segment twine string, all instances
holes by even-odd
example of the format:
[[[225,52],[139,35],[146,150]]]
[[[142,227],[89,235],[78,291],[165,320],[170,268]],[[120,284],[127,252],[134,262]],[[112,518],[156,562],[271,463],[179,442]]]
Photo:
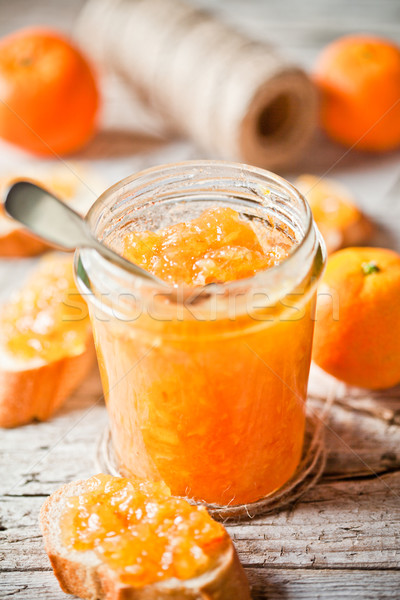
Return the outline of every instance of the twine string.
[[[219,506],[205,503],[205,505],[212,516],[217,519],[225,522],[230,520],[251,519],[261,514],[274,513],[278,512],[297,501],[300,497],[313,488],[322,476],[326,463],[325,430],[324,424],[329,417],[336,395],[336,390],[332,389],[327,398],[323,410],[310,409],[307,413],[305,438],[302,457],[295,473],[289,481],[276,491],[264,498],[250,504],[242,505]],[[100,470],[115,476],[120,476],[117,460],[113,449],[110,429],[107,427],[102,434],[97,447],[96,462]],[[189,502],[196,503],[192,499],[186,498]]]

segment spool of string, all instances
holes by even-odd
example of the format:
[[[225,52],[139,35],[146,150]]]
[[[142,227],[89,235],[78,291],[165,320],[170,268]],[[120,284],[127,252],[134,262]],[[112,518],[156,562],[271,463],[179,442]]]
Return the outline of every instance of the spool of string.
[[[89,0],[80,15],[76,30],[79,43],[97,62],[110,67],[121,74],[141,95],[146,104],[163,116],[170,128],[189,137],[212,157],[248,163],[270,169],[288,166],[304,149],[315,128],[317,107],[316,93],[310,80],[300,68],[287,64],[271,46],[252,40],[190,4],[177,0]]]

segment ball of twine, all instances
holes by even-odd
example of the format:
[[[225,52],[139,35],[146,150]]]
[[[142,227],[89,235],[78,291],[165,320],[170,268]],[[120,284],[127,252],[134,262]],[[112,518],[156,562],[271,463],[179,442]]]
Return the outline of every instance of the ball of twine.
[[[89,0],[80,15],[76,31],[80,44],[97,62],[107,65],[121,74],[141,95],[146,104],[162,115],[171,129],[190,137],[207,152],[225,159],[248,163],[271,169],[289,165],[303,150],[315,128],[317,107],[316,95],[313,85],[302,70],[286,63],[270,45],[253,41],[202,11],[180,0]]]

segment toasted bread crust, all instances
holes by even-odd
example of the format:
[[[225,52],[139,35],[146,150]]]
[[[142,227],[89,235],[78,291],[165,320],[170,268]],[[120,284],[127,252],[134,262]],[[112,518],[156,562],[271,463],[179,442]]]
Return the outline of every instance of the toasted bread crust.
[[[46,421],[56,411],[85,377],[94,363],[95,357],[94,344],[90,333],[84,351],[77,355],[64,357],[58,360],[38,367],[12,371],[2,369],[0,363],[0,427],[10,428],[24,424],[36,419],[40,421]]]
[[[234,547],[231,541],[217,567],[201,576],[187,581],[170,580],[156,583],[140,588],[134,587],[121,583],[115,573],[98,559],[90,566],[68,557],[68,550],[62,546],[61,540],[57,539],[54,533],[54,520],[57,507],[64,502],[68,495],[73,495],[75,489],[85,482],[77,481],[63,486],[50,496],[43,505],[40,514],[40,524],[44,538],[45,546],[55,574],[63,591],[75,595],[86,600],[250,600],[250,591],[247,579]]]

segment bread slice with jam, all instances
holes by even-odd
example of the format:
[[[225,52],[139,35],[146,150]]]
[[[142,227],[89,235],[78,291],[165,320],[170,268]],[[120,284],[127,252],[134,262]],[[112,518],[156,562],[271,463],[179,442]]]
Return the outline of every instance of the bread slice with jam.
[[[50,254],[40,260],[32,272],[26,284],[5,304],[0,309],[0,427],[15,427],[35,420],[46,421],[62,404],[85,377],[95,362],[95,353],[87,306],[78,292],[73,279],[72,255],[64,254]]]
[[[249,600],[250,594],[248,582],[231,540],[223,526],[212,519],[204,507],[193,506],[183,499],[171,496],[167,487],[162,483],[143,482],[101,474],[88,480],[69,483],[58,490],[47,499],[41,510],[40,519],[46,550],[61,588],[67,593],[89,600]]]

